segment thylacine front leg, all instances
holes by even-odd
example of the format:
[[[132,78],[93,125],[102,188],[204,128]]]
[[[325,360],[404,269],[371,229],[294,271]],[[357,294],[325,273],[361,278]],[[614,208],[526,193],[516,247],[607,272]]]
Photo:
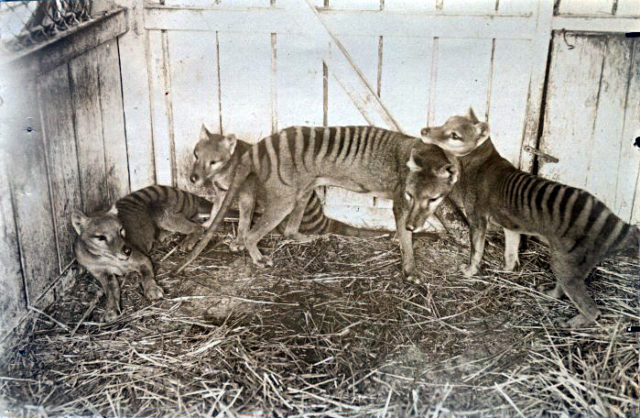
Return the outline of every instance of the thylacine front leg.
[[[239,192],[238,201],[239,212],[238,229],[236,238],[228,245],[231,252],[238,252],[244,250],[246,237],[250,229],[256,202],[256,194],[257,188],[256,177],[252,175],[247,178]]]
[[[461,267],[461,271],[465,277],[470,277],[474,275],[479,271],[484,251],[487,225],[487,218],[473,214],[469,216],[470,238],[471,247],[470,252],[470,261],[468,265],[464,264]]]
[[[104,314],[102,319],[107,322],[111,322],[117,318],[120,312],[120,286],[118,278],[116,275],[105,272],[101,272],[93,274],[99,282],[105,294],[106,300],[106,305]]]
[[[421,281],[415,277],[415,263],[412,242],[412,232],[406,228],[407,216],[407,211],[405,210],[403,201],[400,196],[394,196],[393,203],[393,209],[396,225],[396,229],[401,251],[404,279],[415,284],[421,284]]]
[[[135,270],[139,274],[138,281],[143,290],[145,297],[151,301],[162,299],[164,295],[163,289],[156,284],[154,270],[151,261],[148,257],[144,256]]]

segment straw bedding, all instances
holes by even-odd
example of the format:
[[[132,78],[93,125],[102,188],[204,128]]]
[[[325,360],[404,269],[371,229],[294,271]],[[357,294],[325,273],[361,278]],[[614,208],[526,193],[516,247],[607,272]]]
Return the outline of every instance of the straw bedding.
[[[403,415],[602,415],[621,416],[638,415],[638,339],[624,328],[638,322],[638,261],[621,255],[603,263],[593,274],[589,288],[604,313],[597,327],[571,331],[556,325],[577,313],[568,300],[555,301],[536,289],[554,284],[547,262],[548,254],[543,246],[531,241],[521,253],[522,266],[517,273],[500,272],[503,245],[501,236],[490,237],[482,275],[466,279],[454,271],[468,256],[464,232],[457,237],[431,235],[416,239],[415,252],[425,285],[420,287],[401,281],[399,246],[388,235],[366,239],[329,236],[307,244],[293,244],[273,235],[261,243],[264,252],[273,254],[275,266],[261,270],[252,267],[248,256],[231,254],[223,244],[212,245],[178,277],[169,273],[182,262],[186,254],[170,253],[176,241],[159,245],[152,255],[167,298],[151,305],[134,285],[126,281],[123,290],[123,315],[112,324],[98,323],[103,303],[97,283],[85,275],[79,277],[70,293],[41,314],[34,314],[24,334],[0,363],[0,413],[26,416],[78,414],[117,416],[233,416],[238,413],[306,416]]]

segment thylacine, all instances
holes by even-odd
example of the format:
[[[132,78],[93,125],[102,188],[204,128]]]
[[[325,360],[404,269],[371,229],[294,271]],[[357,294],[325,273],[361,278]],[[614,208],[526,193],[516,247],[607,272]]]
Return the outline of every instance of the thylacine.
[[[190,176],[191,183],[199,187],[204,186],[209,190],[214,191],[216,196],[210,219],[204,226],[208,227],[220,207],[231,182],[232,174],[232,158],[234,154],[241,155],[251,147],[250,143],[237,139],[234,134],[222,135],[209,132],[203,124],[200,131],[199,139],[194,148],[194,159]],[[315,190],[309,197],[300,227],[300,232],[304,234],[320,235],[325,234],[335,234],[353,236],[364,236],[379,235],[381,231],[359,229],[327,217],[323,211],[322,202]],[[247,203],[247,195],[254,196],[256,189],[255,181],[248,180],[239,194],[239,201]],[[233,251],[241,249],[244,243],[237,237],[230,247]],[[278,231],[283,232],[284,222],[278,226]],[[247,225],[242,225],[241,231],[245,234]],[[260,200],[258,195],[258,204],[263,205]]]
[[[72,215],[72,224],[78,235],[74,245],[74,249],[78,263],[87,269],[100,282],[107,299],[104,320],[113,320],[118,315],[120,303],[120,289],[118,277],[131,273],[137,273],[145,295],[150,300],[163,298],[163,290],[155,283],[153,266],[148,255],[160,232],[165,231],[187,234],[186,248],[197,241],[202,233],[202,226],[194,221],[199,217],[210,214],[212,203],[190,193],[172,187],[153,185],[136,191],[118,200],[110,211],[92,216],[87,216],[77,209]]]
[[[463,275],[472,276],[478,272],[483,254],[487,225],[490,220],[505,229],[505,270],[512,271],[518,263],[518,247],[521,234],[537,236],[547,242],[551,250],[551,267],[557,279],[556,287],[548,293],[557,299],[565,293],[578,309],[580,313],[569,321],[568,325],[574,327],[593,323],[600,313],[594,301],[587,293],[585,279],[599,261],[608,253],[626,246],[639,246],[640,232],[637,227],[627,224],[610,211],[603,203],[586,191],[548,180],[519,170],[498,154],[490,139],[488,123],[478,121],[471,108],[467,116],[455,116],[448,119],[444,125],[437,127],[425,127],[421,133],[424,142],[438,145],[460,158],[461,178],[450,196],[465,208],[470,227],[471,248],[470,263],[462,268]]]
[[[342,187],[355,192],[373,192],[379,196],[393,199],[393,210],[403,258],[403,270],[408,281],[414,281],[415,265],[412,246],[412,231],[423,224],[453,187],[459,175],[455,158],[438,147],[421,143],[418,139],[384,129],[366,126],[326,127],[297,127],[289,127],[254,144],[244,154],[231,159],[233,165],[231,184],[219,211],[204,238],[194,249],[180,270],[197,257],[213,234],[231,200],[238,191],[246,190],[246,181],[255,184],[255,192],[240,196],[239,242],[244,244],[256,264],[261,265],[271,263],[258,250],[257,243],[264,235],[272,230],[288,216],[284,232],[285,236],[300,240],[307,239],[298,229],[310,195],[315,187],[327,185]],[[264,205],[263,215],[249,231],[250,215],[257,197]]]

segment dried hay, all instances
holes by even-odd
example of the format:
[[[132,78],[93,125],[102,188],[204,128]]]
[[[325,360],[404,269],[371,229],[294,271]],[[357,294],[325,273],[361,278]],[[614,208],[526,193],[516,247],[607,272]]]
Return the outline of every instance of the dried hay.
[[[5,398],[5,413],[28,416],[74,414],[90,414],[111,416],[260,414],[320,416],[395,415],[602,415],[621,416],[638,415],[638,337],[624,332],[627,325],[638,322],[637,261],[621,256],[606,262],[595,271],[589,288],[604,313],[597,327],[572,331],[554,325],[577,313],[568,301],[555,301],[535,289],[553,284],[544,247],[531,241],[521,256],[522,267],[518,273],[500,272],[502,239],[494,236],[489,242],[483,275],[466,279],[454,271],[465,260],[469,251],[447,237],[428,236],[415,240],[416,255],[426,286],[419,288],[401,281],[399,246],[387,236],[365,239],[331,236],[303,245],[287,243],[277,236],[263,240],[263,250],[273,254],[275,267],[262,270],[252,268],[248,256],[230,254],[223,245],[212,246],[177,278],[169,274],[186,256],[175,252],[160,261],[173,244],[164,245],[154,253],[160,285],[168,292],[165,300],[151,305],[135,286],[126,283],[123,292],[123,315],[113,324],[96,323],[102,308],[97,283],[82,276],[70,294],[41,314],[34,314],[29,331],[0,366],[0,398]]]

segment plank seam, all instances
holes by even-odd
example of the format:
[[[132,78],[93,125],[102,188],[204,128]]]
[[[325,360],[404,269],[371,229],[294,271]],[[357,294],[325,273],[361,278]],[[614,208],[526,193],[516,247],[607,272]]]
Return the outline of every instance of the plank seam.
[[[131,190],[131,170],[129,154],[129,145],[128,143],[129,139],[127,133],[127,123],[126,114],[124,106],[124,92],[122,78],[121,53],[120,53],[119,39],[117,36],[116,41],[116,49],[118,57],[118,76],[120,83],[120,91],[122,107],[123,126],[124,134],[125,141],[124,141],[126,157],[128,184],[127,190],[130,194]]]
[[[168,35],[166,29],[161,32],[163,59],[162,71],[164,76],[164,96],[167,112],[167,116],[169,140],[170,156],[171,178],[172,186],[176,187],[177,181],[177,170],[175,144],[175,138],[173,114],[171,83],[171,75],[168,68],[170,64],[170,57]]]
[[[154,107],[152,78],[150,75],[147,79],[149,95],[149,108],[150,112],[149,114],[151,130],[151,150],[153,166],[153,182],[157,184],[158,179],[157,174],[158,167],[157,166],[155,146],[155,135],[153,127],[154,125]],[[151,75],[151,66],[153,65],[151,57],[150,44],[151,40],[149,35],[150,31],[146,30],[145,33],[145,43],[146,45],[145,50],[147,70],[147,74]]]
[[[218,109],[219,121],[219,131],[221,135],[224,135],[223,120],[223,110],[221,80],[220,52],[219,32],[216,30],[216,55],[217,77]]]
[[[107,147],[105,141],[105,124],[104,111],[102,99],[102,88],[100,80],[100,67],[96,62],[96,80],[98,92],[98,104],[100,111],[101,129],[101,133],[103,148],[103,157],[104,169],[105,169],[103,181],[107,196],[107,202],[111,203],[112,202],[110,194],[111,194],[111,188],[109,187],[108,174],[109,171],[108,166],[106,154],[107,154]],[[114,202],[116,197],[112,197]]]
[[[29,304],[29,297],[27,289],[26,276],[26,261],[24,255],[22,246],[22,242],[20,238],[20,230],[18,225],[17,214],[17,209],[15,201],[15,193],[13,189],[13,185],[11,181],[9,181],[9,191],[12,213],[12,218],[14,223],[14,227],[16,232],[16,241],[19,259],[20,263],[22,283],[23,288],[22,290],[25,306],[25,310]],[[56,254],[58,252],[56,246]]]
[[[602,57],[600,69],[600,73],[597,94],[596,92],[595,115],[592,125],[590,138],[590,142],[592,145],[595,138],[595,131],[598,118],[598,112],[600,104],[600,98],[602,89],[602,85],[604,72],[605,58],[609,49],[609,43],[608,38],[605,42],[605,52]],[[588,146],[587,166],[585,172],[585,179],[584,184],[587,185],[591,166],[593,151],[593,146]]]

